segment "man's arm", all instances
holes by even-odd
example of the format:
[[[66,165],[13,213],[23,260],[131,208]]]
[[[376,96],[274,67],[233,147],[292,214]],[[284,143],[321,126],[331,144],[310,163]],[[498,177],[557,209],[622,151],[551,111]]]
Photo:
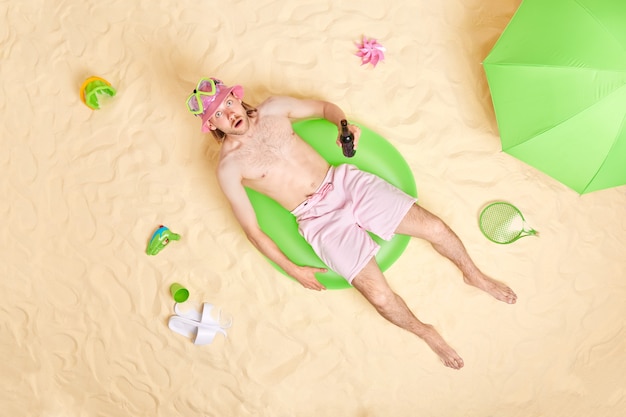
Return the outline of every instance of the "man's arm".
[[[293,97],[281,96],[273,96],[266,100],[262,106],[264,113],[283,116],[293,119],[320,118],[324,118],[337,126],[338,130],[337,145],[342,146],[338,135],[341,131],[341,120],[346,119],[346,115],[341,108],[334,104],[323,100],[303,99],[298,99]],[[354,145],[356,150],[361,131],[359,127],[348,123],[349,130],[354,134]]]
[[[233,213],[250,241],[260,252],[279,266],[288,274],[296,279],[306,288],[317,290],[322,290],[326,288],[315,278],[315,273],[326,272],[327,269],[296,265],[286,256],[269,236],[260,229],[253,207],[241,182],[241,176],[233,164],[223,160],[218,168],[217,176],[221,189],[230,203]]]

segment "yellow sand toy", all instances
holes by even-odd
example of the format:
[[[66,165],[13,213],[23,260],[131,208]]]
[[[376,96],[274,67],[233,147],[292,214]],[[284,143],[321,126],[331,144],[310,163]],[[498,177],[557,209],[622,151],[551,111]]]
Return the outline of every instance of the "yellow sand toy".
[[[99,95],[103,95],[111,97],[115,97],[116,91],[108,81],[96,76],[92,76],[85,80],[80,89],[80,97],[82,102],[92,109],[100,109]]]

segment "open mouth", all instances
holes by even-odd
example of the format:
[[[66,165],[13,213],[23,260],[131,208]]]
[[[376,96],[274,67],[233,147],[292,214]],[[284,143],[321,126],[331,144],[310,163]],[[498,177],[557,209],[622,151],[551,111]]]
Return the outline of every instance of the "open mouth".
[[[236,120],[233,126],[236,128],[240,127],[243,122],[243,119],[239,119],[237,120]]]

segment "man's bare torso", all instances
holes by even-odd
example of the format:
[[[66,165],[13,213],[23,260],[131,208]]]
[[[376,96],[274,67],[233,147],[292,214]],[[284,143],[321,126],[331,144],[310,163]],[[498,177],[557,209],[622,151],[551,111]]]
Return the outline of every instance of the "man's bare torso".
[[[242,184],[272,198],[288,210],[292,210],[308,197],[315,192],[323,180],[329,168],[329,163],[293,131],[290,118],[263,114],[263,104],[259,106],[257,116],[250,119],[250,128],[247,133],[236,139],[229,138],[223,143],[220,158],[220,164],[227,162],[236,164],[242,177]],[[334,138],[316,138],[320,140],[328,140],[331,146],[334,142]]]

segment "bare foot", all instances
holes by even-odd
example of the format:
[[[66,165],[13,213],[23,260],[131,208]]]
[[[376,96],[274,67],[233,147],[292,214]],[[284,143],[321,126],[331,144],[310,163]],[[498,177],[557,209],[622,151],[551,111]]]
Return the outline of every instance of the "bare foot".
[[[423,339],[434,352],[438,355],[445,366],[455,369],[461,369],[464,365],[463,359],[458,355],[454,349],[450,347],[434,328],[430,325],[425,325],[427,329],[426,333],[422,337]]]
[[[480,289],[491,295],[498,300],[511,304],[515,304],[517,300],[517,296],[513,290],[506,285],[487,276],[481,273],[480,275],[472,279],[465,277],[465,282],[469,285],[471,285]]]

